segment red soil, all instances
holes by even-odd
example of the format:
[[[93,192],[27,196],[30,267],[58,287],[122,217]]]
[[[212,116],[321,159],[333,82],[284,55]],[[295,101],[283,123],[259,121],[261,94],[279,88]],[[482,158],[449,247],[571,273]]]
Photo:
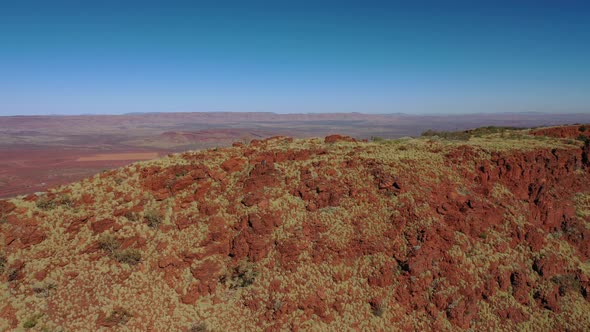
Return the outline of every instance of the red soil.
[[[47,188],[75,181],[95,174],[105,170],[120,167],[138,160],[154,159],[160,156],[158,152],[119,151],[115,153],[105,154],[96,154],[101,151],[82,149],[68,149],[29,147],[20,148],[0,147],[0,197],[9,197],[34,192],[43,191]]]

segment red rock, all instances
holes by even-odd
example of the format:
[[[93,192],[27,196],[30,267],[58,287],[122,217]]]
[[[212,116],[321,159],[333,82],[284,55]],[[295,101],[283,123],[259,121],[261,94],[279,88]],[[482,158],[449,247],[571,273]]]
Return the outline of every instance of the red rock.
[[[168,255],[163,257],[158,260],[158,266],[161,268],[165,268],[170,266],[174,267],[178,267],[182,265],[183,263],[182,261],[177,258],[173,256]]]
[[[37,281],[42,281],[44,280],[48,273],[48,269],[46,267],[45,269],[38,271],[34,274],[35,279],[39,280]]]
[[[178,180],[171,186],[170,190],[174,193],[178,193],[183,191],[192,185],[193,185],[194,181],[191,177],[185,177],[183,178]]]
[[[193,220],[188,217],[180,217],[175,220],[175,224],[177,225],[178,230],[182,230],[187,228],[191,226],[196,224]]]
[[[196,267],[191,269],[191,272],[194,278],[199,280],[202,282],[208,282],[213,280],[217,280],[218,275],[221,270],[220,264],[212,260],[207,260]]]
[[[204,201],[198,205],[199,212],[207,216],[212,216],[217,214],[219,210],[219,206],[215,205],[214,202],[210,202]]]
[[[397,267],[393,262],[389,262],[380,268],[378,272],[368,278],[368,284],[372,287],[388,287],[392,285],[395,279],[394,273]]]
[[[208,181],[207,182],[201,183],[197,189],[195,190],[194,197],[196,201],[202,201],[204,200],[206,195],[211,189],[212,183]]]
[[[36,220],[27,218],[17,218],[10,214],[7,219],[6,218],[8,227],[4,230],[5,245],[9,246],[15,245],[20,248],[27,248],[33,245],[35,245],[45,240],[46,236],[44,232],[40,227],[38,222]],[[19,243],[14,241],[19,240]]]
[[[171,196],[169,190],[164,188],[165,189],[161,189],[154,193],[154,197],[156,201],[161,201],[166,199]]]
[[[19,322],[16,316],[17,310],[9,303],[5,303],[0,311],[0,317],[4,318],[8,323],[12,329],[15,329],[18,325]]]
[[[356,142],[356,140],[355,139],[348,136],[344,136],[335,134],[334,135],[326,136],[324,140],[325,143],[332,143],[340,141],[351,142]]]
[[[246,206],[249,207],[256,205],[264,200],[265,198],[264,194],[261,192],[255,192],[253,193],[249,193],[245,195],[241,202]]]
[[[530,132],[531,135],[540,136],[546,136],[562,138],[576,138],[582,136],[590,137],[590,124],[585,126],[581,125],[563,126],[545,128],[534,130]],[[580,129],[585,129],[583,131]]]
[[[16,205],[10,202],[2,200],[0,200],[0,217],[8,215],[10,213],[16,209]]]
[[[305,250],[307,246],[305,242],[300,239],[293,238],[283,242],[278,243],[277,248],[279,255],[278,259],[281,264],[281,267],[291,272],[295,271],[300,263],[299,260],[299,255]]]
[[[121,226],[112,219],[103,219],[90,223],[90,227],[93,232],[97,233],[101,233],[111,228],[116,231],[120,229]]]
[[[244,158],[238,157],[234,157],[227,160],[221,164],[221,168],[223,169],[227,172],[231,173],[243,170],[244,166],[246,165],[246,161]]]

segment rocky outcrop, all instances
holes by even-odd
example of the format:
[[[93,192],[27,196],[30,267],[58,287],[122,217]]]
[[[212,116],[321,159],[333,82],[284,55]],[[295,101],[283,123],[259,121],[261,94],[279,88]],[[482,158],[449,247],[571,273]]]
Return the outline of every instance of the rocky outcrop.
[[[511,143],[522,148],[498,148],[467,141],[451,142],[422,139],[392,143],[356,142],[344,136],[331,136],[323,140],[294,141],[281,136],[229,148],[182,154],[163,161],[134,165],[126,169],[104,173],[93,180],[20,200],[0,201],[2,281],[10,291],[9,304],[0,307],[0,324],[15,329],[28,319],[19,309],[23,298],[36,297],[27,303],[31,312],[42,312],[38,326],[99,329],[123,327],[138,330],[171,328],[181,330],[208,325],[213,330],[291,330],[303,329],[410,330],[525,329],[542,321],[541,330],[583,330],[589,323],[580,309],[590,309],[589,245],[590,169],[587,160],[590,147],[574,141],[528,138],[540,146],[533,148],[518,140]],[[196,317],[206,321],[205,325],[195,322]]]

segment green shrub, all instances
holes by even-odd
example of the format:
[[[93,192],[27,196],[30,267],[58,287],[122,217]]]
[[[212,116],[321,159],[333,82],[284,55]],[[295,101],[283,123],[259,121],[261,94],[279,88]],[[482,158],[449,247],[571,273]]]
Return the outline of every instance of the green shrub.
[[[565,275],[560,275],[552,277],[551,280],[554,283],[559,286],[559,292],[561,296],[564,296],[568,291],[572,291],[576,293],[582,293],[582,286],[580,281],[575,275],[571,274],[567,274]]]
[[[0,273],[3,273],[4,272],[7,261],[5,257],[4,256],[0,256]]]
[[[57,204],[70,208],[74,205],[74,202],[69,195],[63,195],[57,200]]]
[[[208,332],[209,330],[207,326],[204,322],[200,322],[198,323],[193,323],[189,329],[188,331],[191,332]]]
[[[51,210],[55,208],[56,207],[56,203],[52,200],[51,200],[46,197],[40,197],[36,202],[36,207],[42,210]]]
[[[135,249],[126,249],[122,250],[117,250],[113,253],[113,257],[119,262],[121,263],[125,263],[130,265],[134,265],[138,264],[141,260],[141,253],[139,250]]]
[[[57,287],[54,283],[50,282],[49,283],[37,285],[32,287],[33,292],[39,297],[49,297],[50,294],[52,290],[56,289]]]
[[[119,249],[120,245],[119,241],[111,234],[102,234],[99,238],[98,240],[99,248],[106,251],[110,254],[114,253],[115,251]]]
[[[105,320],[112,323],[117,324],[115,325],[123,324],[127,323],[132,316],[130,312],[123,308],[115,308]]]
[[[381,317],[383,314],[385,310],[385,307],[382,301],[372,301],[370,302],[371,310],[372,314],[377,317]]]
[[[137,213],[131,211],[127,211],[124,215],[125,218],[133,222],[138,221],[139,217],[138,217]]]
[[[105,251],[112,258],[121,263],[125,263],[130,265],[134,265],[138,264],[141,260],[141,253],[139,250],[130,248],[124,249],[120,249],[120,243],[113,235],[109,234],[102,234],[98,240],[99,248]]]
[[[35,327],[38,323],[38,320],[44,315],[42,314],[35,314],[27,319],[23,324],[23,328],[28,329]]]
[[[148,226],[148,227],[155,228],[159,226],[162,222],[163,216],[158,212],[151,210],[147,212],[146,212],[144,216],[144,218]]]
[[[229,287],[233,289],[241,287],[246,287],[252,285],[257,277],[257,273],[254,269],[254,265],[251,263],[245,261],[241,261],[239,265],[233,268],[229,274],[230,275],[223,276],[221,282],[224,283],[229,282]]]
[[[468,130],[462,131],[437,131],[430,129],[422,133],[421,136],[426,137],[433,137],[435,136],[451,140],[468,140],[472,137],[480,137],[485,135],[494,134],[498,133],[503,134],[507,132],[524,129],[525,128],[510,127],[490,126]]]

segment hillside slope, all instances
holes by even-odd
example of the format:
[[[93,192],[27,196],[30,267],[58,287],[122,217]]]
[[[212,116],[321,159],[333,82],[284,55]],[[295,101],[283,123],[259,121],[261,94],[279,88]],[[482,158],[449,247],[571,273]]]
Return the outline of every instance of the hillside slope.
[[[533,137],[526,131],[501,132],[463,140],[443,140],[436,137],[360,143],[345,137],[299,140],[280,137],[227,148],[178,154],[154,161],[137,163],[37,195],[0,201],[1,235],[0,330],[22,328],[47,331],[100,329],[213,331],[252,330],[427,330],[498,329],[589,330],[590,324],[590,146],[572,138]]]

